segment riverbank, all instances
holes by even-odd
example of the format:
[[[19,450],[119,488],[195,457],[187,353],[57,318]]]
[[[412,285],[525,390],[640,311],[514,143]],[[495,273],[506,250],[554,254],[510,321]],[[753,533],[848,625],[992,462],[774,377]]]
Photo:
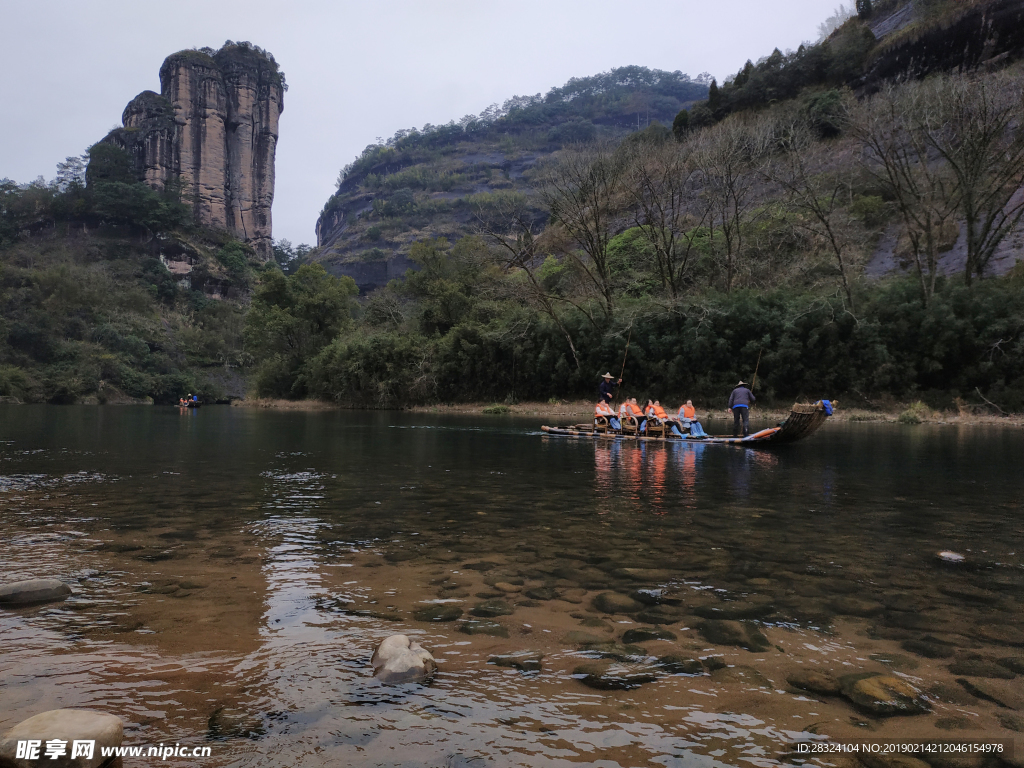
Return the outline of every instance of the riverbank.
[[[970,407],[964,407],[958,412],[932,410],[918,403],[896,405],[883,409],[845,408],[840,404],[833,415],[832,420],[846,422],[919,423],[1014,426],[1024,427],[1024,414],[1001,415],[973,412]],[[593,403],[585,400],[549,402],[522,402],[511,405],[481,402],[461,403],[447,403],[413,406],[402,409],[413,413],[467,415],[505,415],[547,417],[553,420],[588,419],[593,412]],[[232,406],[269,409],[322,411],[347,408],[344,406],[320,400],[292,400],[260,398],[233,401]],[[789,414],[788,410],[777,408],[755,408],[751,414],[753,421],[779,422]],[[728,420],[731,416],[723,409],[710,412],[706,409],[698,409],[698,418],[702,421]]]

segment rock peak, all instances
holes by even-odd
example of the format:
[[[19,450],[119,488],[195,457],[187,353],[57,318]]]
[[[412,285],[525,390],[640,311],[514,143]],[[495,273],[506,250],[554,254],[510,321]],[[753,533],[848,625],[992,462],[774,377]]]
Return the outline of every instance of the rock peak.
[[[143,91],[128,104],[122,115],[122,126],[103,139],[130,152],[140,179],[158,190],[170,182],[181,184],[183,197],[192,203],[196,220],[202,225],[225,230],[251,244],[265,261],[271,259],[272,215],[275,176],[274,167],[280,114],[283,110],[284,77],[272,55],[250,43],[227,41],[219,51],[207,48],[183,50],[166,57],[160,69],[161,92]]]

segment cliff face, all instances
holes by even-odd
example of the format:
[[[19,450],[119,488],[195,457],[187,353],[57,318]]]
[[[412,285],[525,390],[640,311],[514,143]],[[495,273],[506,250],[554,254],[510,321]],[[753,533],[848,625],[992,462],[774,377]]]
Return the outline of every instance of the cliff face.
[[[123,128],[112,131],[104,140],[126,149],[133,157],[139,178],[158,190],[170,182],[180,183],[184,197],[193,203],[196,220],[206,226],[225,229],[254,246],[263,259],[271,259],[272,207],[274,190],[274,170],[279,116],[283,108],[284,79],[272,57],[247,43],[228,43],[218,51],[189,49],[167,57],[160,70],[161,94],[146,90],[131,101],[122,114]]]

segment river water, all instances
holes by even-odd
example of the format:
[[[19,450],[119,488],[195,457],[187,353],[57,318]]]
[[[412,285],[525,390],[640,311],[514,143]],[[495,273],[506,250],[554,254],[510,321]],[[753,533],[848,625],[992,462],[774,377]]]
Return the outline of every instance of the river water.
[[[1024,725],[1022,677],[1012,678],[1024,651],[1023,431],[1008,428],[829,423],[807,441],[762,451],[722,445],[610,444],[541,435],[537,419],[372,412],[279,412],[232,408],[0,406],[0,582],[52,576],[70,583],[75,595],[63,603],[0,611],[0,732],[41,710],[90,707],[121,716],[129,745],[171,744],[211,746],[212,758],[177,765],[628,766],[772,765],[793,760],[793,743],[830,736],[1013,738]],[[876,717],[839,696],[812,694],[786,682],[796,670],[889,673],[915,686],[932,711],[898,718]],[[392,633],[407,633],[435,654],[440,671],[429,685],[382,686],[372,678],[369,659],[377,643]],[[714,616],[751,621],[769,641],[755,651],[708,639],[701,622]],[[587,664],[611,675],[650,672],[645,683],[613,691],[583,680]],[[670,634],[623,650],[622,634],[638,627],[658,627]],[[525,651],[541,659],[540,670],[522,671],[491,660]],[[961,553],[965,562],[950,566],[935,556],[944,549]],[[446,606],[457,621],[423,620]],[[695,661],[687,667],[656,662],[668,655]]]

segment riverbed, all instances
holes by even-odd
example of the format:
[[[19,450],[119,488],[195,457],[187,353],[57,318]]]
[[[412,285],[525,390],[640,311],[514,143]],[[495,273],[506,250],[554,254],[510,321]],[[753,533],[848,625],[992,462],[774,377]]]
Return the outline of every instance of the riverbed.
[[[61,603],[0,611],[0,731],[49,708],[86,707],[117,714],[126,724],[125,744],[209,745],[203,766],[767,765],[798,761],[794,745],[831,737],[1014,738],[1024,726],[1024,679],[1016,673],[1024,653],[1023,430],[993,427],[832,423],[804,442],[762,451],[721,445],[629,444],[542,436],[538,418],[337,411],[290,412],[229,408],[0,406],[0,582],[54,575],[70,584],[75,595]],[[793,684],[807,669],[837,679],[855,673],[895,677],[915,689],[922,711],[893,717],[870,711],[841,693],[818,693]],[[369,658],[383,637],[406,633],[435,654],[440,672],[426,685],[382,686],[372,679]],[[765,638],[742,647],[716,636],[716,622]],[[663,637],[623,643],[626,631],[656,629]],[[945,550],[964,556],[955,564],[936,555]]]

